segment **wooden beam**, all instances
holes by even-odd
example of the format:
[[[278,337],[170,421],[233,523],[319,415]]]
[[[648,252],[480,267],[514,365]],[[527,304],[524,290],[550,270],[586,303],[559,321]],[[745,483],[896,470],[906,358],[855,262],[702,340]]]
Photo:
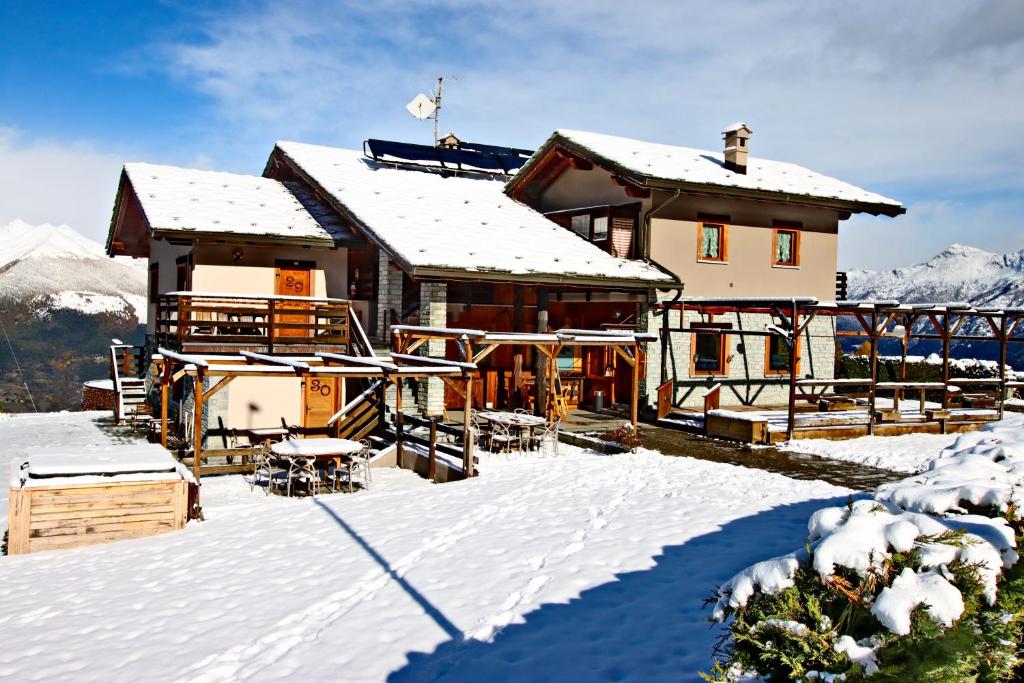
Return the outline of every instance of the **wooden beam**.
[[[797,357],[799,321],[799,304],[794,300],[792,306],[790,323],[789,327],[793,336],[790,344],[788,409],[787,416],[787,440],[792,440],[795,429],[797,393],[796,389],[797,377]],[[863,326],[867,329],[867,325],[863,323],[863,318],[858,313],[858,317],[862,322]]]
[[[441,376],[442,381],[449,387],[459,396],[465,400],[465,394],[463,389],[457,385],[456,381],[446,376]]]
[[[483,349],[475,354],[472,358],[472,362],[477,364],[496,350],[501,344],[494,343],[488,345]]]
[[[203,415],[204,391],[203,387],[204,381],[203,371],[201,367],[193,379],[194,385],[193,450],[193,475],[198,485],[196,506],[199,507],[199,489],[201,489],[201,464],[203,429],[202,421]]]
[[[639,356],[640,351],[638,343],[634,347],[634,353],[637,353],[636,357],[631,363],[632,368],[631,401],[630,416],[632,428],[636,430],[638,423],[639,380],[639,373],[640,369]],[[614,347],[618,351],[618,347]]]
[[[403,465],[403,441],[404,437],[403,428],[402,395],[402,378],[397,376],[392,378],[394,384],[396,389],[395,408],[396,449],[397,465],[400,469]]]
[[[218,392],[233,380],[235,376],[224,376],[204,394],[204,398],[207,400]]]

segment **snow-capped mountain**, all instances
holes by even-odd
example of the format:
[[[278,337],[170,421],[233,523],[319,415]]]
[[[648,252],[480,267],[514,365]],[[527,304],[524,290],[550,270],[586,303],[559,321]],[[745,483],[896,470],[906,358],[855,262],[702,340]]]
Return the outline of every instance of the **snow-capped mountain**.
[[[66,225],[31,225],[18,219],[0,228],[0,299],[26,304],[43,315],[52,310],[69,309],[88,314],[108,313],[126,317],[135,317],[144,322],[146,313],[145,294],[147,286],[144,262],[127,259],[111,259],[106,256],[102,245],[85,237]]]
[[[888,271],[853,270],[848,273],[849,299],[893,299],[910,303],[951,302],[968,302],[978,306],[1005,307],[1024,305],[1024,250],[1000,255],[969,246],[954,244],[928,261],[920,264]]]

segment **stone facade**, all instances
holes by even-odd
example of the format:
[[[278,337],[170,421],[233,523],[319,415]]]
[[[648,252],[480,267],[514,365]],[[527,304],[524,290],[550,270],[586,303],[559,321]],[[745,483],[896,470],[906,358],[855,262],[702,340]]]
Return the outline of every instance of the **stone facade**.
[[[428,327],[447,327],[447,282],[422,282],[420,286],[420,307],[419,311],[420,325]],[[440,378],[433,377],[420,380],[417,401],[420,411],[425,415],[441,415],[444,409],[444,383]],[[441,340],[430,340],[421,347],[421,354],[443,359],[445,352],[445,342]]]
[[[390,268],[391,261],[385,252],[381,251],[379,255],[377,305],[377,323],[376,336],[382,341],[389,345],[391,341],[388,334],[391,323],[391,312],[395,311],[396,315],[401,315],[402,306],[403,271]]]
[[[647,405],[657,405],[656,388],[660,385],[663,349],[667,356],[667,376],[675,380],[674,406],[700,409],[707,389],[717,383],[722,382],[721,405],[785,405],[788,401],[788,374],[774,375],[766,372],[767,354],[765,336],[729,335],[726,347],[727,368],[725,374],[691,376],[692,332],[669,332],[669,342],[652,342],[648,347],[647,385],[650,389],[647,393]],[[809,324],[800,340],[798,374],[800,378],[830,378],[834,376],[836,342],[834,320],[820,315]],[[744,314],[715,315],[715,323],[730,323],[733,329],[762,331],[774,322],[769,314]],[[687,310],[683,327],[689,327],[694,323],[707,322],[697,312]],[[660,335],[663,322],[661,314],[649,318],[649,331]],[[678,330],[680,313],[676,310],[669,312],[670,327]]]

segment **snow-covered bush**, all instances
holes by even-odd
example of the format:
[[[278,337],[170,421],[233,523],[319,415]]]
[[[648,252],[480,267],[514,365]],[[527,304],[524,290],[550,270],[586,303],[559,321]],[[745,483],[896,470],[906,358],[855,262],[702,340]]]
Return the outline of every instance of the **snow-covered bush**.
[[[1016,549],[1023,536],[1020,504],[1024,496],[1024,421],[1016,417],[961,436],[922,473],[879,488],[872,499],[850,500],[846,506],[824,508],[811,515],[803,547],[790,554],[751,565],[721,586],[708,602],[714,606],[713,619],[728,623],[709,680],[740,680],[751,673],[775,680],[857,680],[877,674],[895,680],[1008,680],[1013,676],[1024,629],[1024,563],[1019,563]]]
[[[639,429],[635,428],[629,423],[603,435],[602,440],[609,441],[618,444],[632,452],[636,452],[637,449],[643,447],[644,443],[644,439]]]
[[[935,353],[925,357],[909,357],[906,366],[906,381],[919,382],[933,382],[942,380],[942,358]],[[971,359],[950,359],[950,377],[955,378],[999,378],[999,364],[994,361]],[[870,375],[869,358],[864,355],[843,355],[837,362],[836,377],[864,379]],[[900,381],[900,358],[892,356],[879,356],[877,364],[879,382]],[[1012,377],[1014,373],[1011,367],[1007,365],[1007,374]]]

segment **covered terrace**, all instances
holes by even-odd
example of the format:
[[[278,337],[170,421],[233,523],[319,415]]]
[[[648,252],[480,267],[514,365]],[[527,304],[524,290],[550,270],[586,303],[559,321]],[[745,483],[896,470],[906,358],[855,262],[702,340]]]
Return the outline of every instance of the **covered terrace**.
[[[661,310],[695,311],[702,319],[712,321],[715,315],[754,313],[771,315],[772,323],[761,329],[735,329],[710,322],[696,326],[681,323],[676,327],[669,326],[669,315],[663,315],[662,344],[675,332],[761,338],[776,337],[789,349],[788,371],[775,380],[788,386],[787,405],[763,409],[746,406],[732,410],[719,410],[720,396],[727,378],[695,378],[687,381],[707,385],[703,425],[706,432],[753,441],[791,440],[798,431],[803,437],[846,438],[868,434],[896,434],[914,431],[942,432],[971,430],[986,422],[1002,419],[1006,398],[1024,384],[1006,372],[1007,346],[1024,342],[1024,308],[980,308],[964,302],[938,303],[903,303],[893,300],[867,301],[820,301],[812,297],[796,298],[745,297],[741,298],[696,298],[664,303]],[[800,376],[801,337],[813,319],[824,316],[835,318],[836,339],[857,338],[866,341],[867,377]],[[998,371],[995,377],[951,377],[952,345],[958,342],[987,342],[994,346]],[[937,342],[941,359],[938,378],[933,381],[913,381],[907,378],[908,348],[915,341]],[[880,345],[885,339],[899,344],[901,353],[896,380],[879,380]],[[677,381],[670,380],[663,366],[658,405],[659,419],[680,415],[671,404]]]

